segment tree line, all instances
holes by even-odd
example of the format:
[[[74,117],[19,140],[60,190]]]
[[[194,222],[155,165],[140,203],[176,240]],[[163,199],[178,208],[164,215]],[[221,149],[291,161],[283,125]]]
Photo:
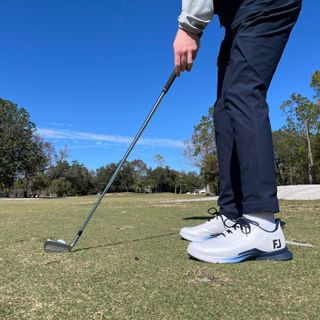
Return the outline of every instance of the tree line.
[[[15,104],[9,101],[0,99],[0,195],[16,197],[65,196],[76,196],[94,194],[102,191],[119,164],[111,163],[94,170],[90,170],[77,161],[68,162],[67,147],[57,152],[50,143],[43,140],[37,133],[36,128],[25,108],[20,108]],[[163,156],[157,155],[153,158],[159,165],[152,170],[144,161],[137,159],[125,163],[117,178],[111,187],[110,192],[169,192],[182,193],[191,192],[202,187],[202,180],[196,172],[180,172],[165,166]]]
[[[90,171],[82,164],[77,161],[68,162],[67,160],[63,160],[50,167],[44,172],[40,172],[33,176],[27,186],[22,178],[16,181],[10,191],[10,195],[17,197],[26,196],[30,197],[53,196],[59,197],[66,196],[79,196],[99,193],[102,191],[116,169],[117,163],[112,163],[101,167],[94,171]],[[192,192],[201,186],[201,182],[199,176],[194,172],[181,172],[171,169],[167,166],[153,169],[147,166],[142,160],[137,159],[135,160],[126,162],[110,189],[110,192],[130,192],[145,193],[172,192],[179,193]]]
[[[117,163],[111,163],[94,170],[90,170],[76,160],[70,163],[67,160],[67,149],[56,151],[50,143],[43,140],[37,133],[36,128],[25,108],[19,108],[16,104],[0,98],[0,195],[5,196],[25,197],[86,195],[101,192],[115,170]],[[165,165],[163,157],[159,154],[154,157],[158,165],[155,169],[150,168],[141,160],[137,159],[126,163],[111,188],[110,192],[168,192],[183,193],[206,187],[207,193],[219,194],[218,162],[215,143],[214,126],[214,108],[210,107],[207,115],[202,117],[199,123],[195,126],[191,141],[187,142],[184,154],[187,160],[193,165],[199,169],[199,175],[195,172],[180,172],[172,169]],[[314,90],[315,95],[313,100],[295,93],[286,101],[281,104],[280,108],[286,118],[285,126],[273,133],[275,164],[278,185],[307,184],[314,184],[320,181],[320,71],[316,71],[312,77],[310,85]]]

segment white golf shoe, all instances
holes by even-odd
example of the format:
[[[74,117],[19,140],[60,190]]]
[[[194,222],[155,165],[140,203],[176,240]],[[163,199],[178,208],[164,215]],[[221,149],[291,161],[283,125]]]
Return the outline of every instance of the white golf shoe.
[[[261,260],[275,260],[282,261],[292,259],[292,254],[286,246],[285,240],[281,225],[281,221],[277,219],[275,222],[275,227],[273,231],[268,231],[261,228],[258,223],[252,221],[242,217],[237,219],[232,227],[226,229],[223,233],[212,238],[201,242],[191,242],[187,249],[189,255],[199,260],[211,263],[235,263],[250,259]]]
[[[180,236],[184,239],[195,242],[200,241],[202,241],[210,239],[214,236],[223,233],[226,229],[224,222],[227,218],[222,215],[218,213],[216,214],[215,214],[213,218],[206,222],[197,226],[191,227],[185,227],[180,230]]]

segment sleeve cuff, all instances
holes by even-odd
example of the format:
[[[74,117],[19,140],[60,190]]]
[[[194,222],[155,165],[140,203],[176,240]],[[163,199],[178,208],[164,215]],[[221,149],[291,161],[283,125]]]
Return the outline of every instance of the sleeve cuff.
[[[214,13],[213,0],[182,0],[182,11],[178,19],[179,27],[180,28],[186,31],[196,35],[200,35],[204,30],[212,18]]]

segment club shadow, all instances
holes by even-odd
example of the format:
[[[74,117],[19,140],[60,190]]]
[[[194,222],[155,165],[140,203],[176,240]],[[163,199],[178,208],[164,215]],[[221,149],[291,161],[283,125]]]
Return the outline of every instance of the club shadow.
[[[94,249],[106,247],[110,247],[119,245],[129,243],[144,241],[148,240],[153,239],[161,238],[175,235],[175,236],[179,235],[175,232],[170,233],[164,234],[162,235],[150,236],[142,238],[134,239],[132,240],[120,241],[112,243],[105,244],[94,246],[76,249],[72,251],[75,252],[84,251]]]

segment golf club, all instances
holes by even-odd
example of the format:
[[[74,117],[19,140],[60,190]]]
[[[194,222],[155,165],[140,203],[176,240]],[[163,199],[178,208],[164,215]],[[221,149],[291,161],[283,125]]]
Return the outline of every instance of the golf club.
[[[99,196],[88,215],[85,221],[76,234],[71,244],[67,244],[64,240],[57,240],[47,239],[44,244],[44,248],[45,252],[50,253],[60,253],[71,252],[77,243],[81,236],[86,226],[105,195],[108,191],[119,173],[128,157],[148,124],[163,98],[169,90],[171,86],[176,78],[175,69],[171,75],[169,79],[163,89],[160,95],[147,117],[134,139],[123,157],[121,161],[118,165],[114,173],[110,179],[102,193]]]

